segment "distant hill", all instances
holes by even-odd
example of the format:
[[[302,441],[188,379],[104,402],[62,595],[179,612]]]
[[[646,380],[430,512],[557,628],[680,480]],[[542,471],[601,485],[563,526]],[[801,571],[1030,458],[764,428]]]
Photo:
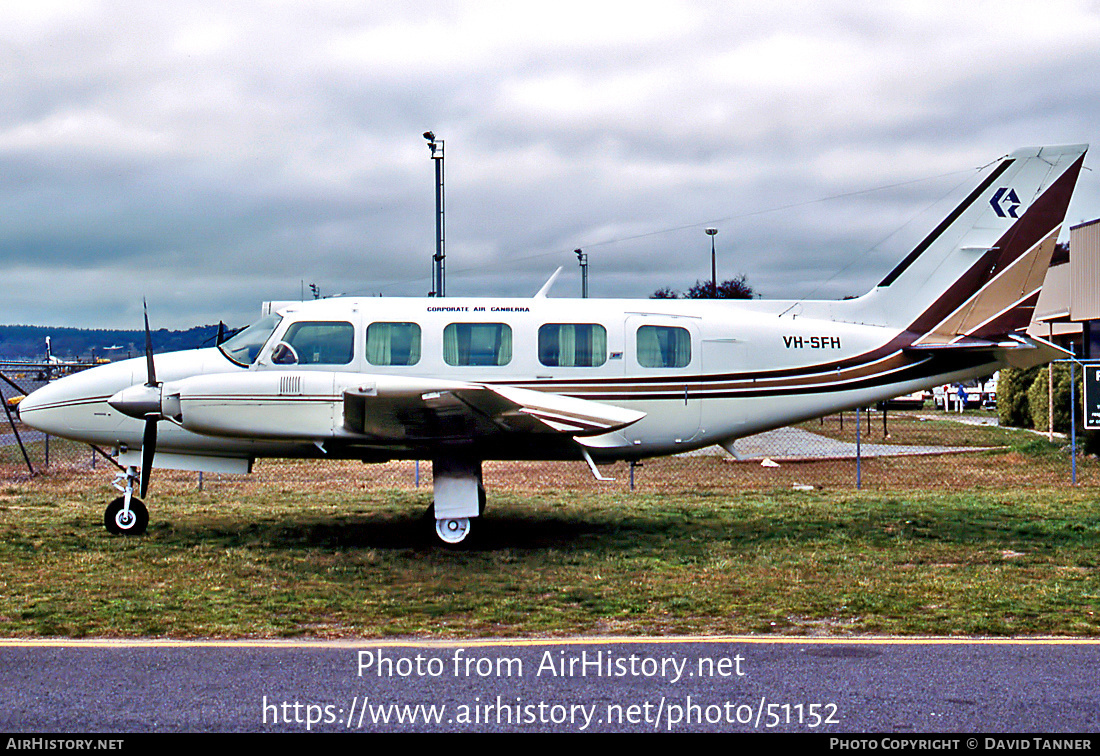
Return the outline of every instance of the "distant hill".
[[[53,355],[63,359],[84,359],[105,357],[112,360],[141,356],[144,352],[145,335],[143,330],[103,330],[17,325],[0,325],[0,360],[44,359],[45,355],[45,337],[50,336]],[[209,347],[215,344],[218,325],[203,325],[183,331],[156,330],[151,333],[154,352],[162,352]],[[107,347],[122,347],[113,350]]]

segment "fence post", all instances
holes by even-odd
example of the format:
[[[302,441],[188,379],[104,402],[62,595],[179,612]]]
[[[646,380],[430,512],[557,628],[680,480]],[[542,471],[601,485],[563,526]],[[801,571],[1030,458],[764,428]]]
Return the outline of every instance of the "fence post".
[[[1076,424],[1075,420],[1076,414],[1075,387],[1075,372],[1076,362],[1074,359],[1070,364],[1071,375],[1070,376],[1070,406],[1071,428],[1071,451],[1072,485],[1077,486],[1076,436]],[[1050,425],[1053,426],[1053,420]]]
[[[36,474],[19,432],[6,399],[3,398],[2,393],[0,393],[0,404],[2,404],[5,411],[14,436],[23,456],[29,471],[32,476]],[[8,380],[1,372],[0,377]]]
[[[861,409],[857,407],[856,410],[856,454],[857,490],[861,490]]]

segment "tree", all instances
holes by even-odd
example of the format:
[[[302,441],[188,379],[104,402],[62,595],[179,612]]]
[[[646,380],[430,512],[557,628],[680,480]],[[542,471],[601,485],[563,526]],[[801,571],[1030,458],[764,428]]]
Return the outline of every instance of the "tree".
[[[1041,368],[1035,367],[1027,370],[1012,368],[1003,368],[999,373],[997,385],[997,406],[1000,426],[1030,428],[1032,424],[1028,392]]]
[[[720,282],[716,289],[711,281],[697,280],[695,284],[682,294],[668,287],[664,287],[654,292],[650,298],[657,299],[674,299],[678,298],[701,299],[751,299],[756,296],[752,287],[747,281],[746,274],[741,274],[735,278]]]
[[[1049,431],[1050,400],[1049,371],[1043,366],[1037,373],[1033,382],[1028,390],[1027,395],[1033,427],[1040,431]],[[1054,368],[1053,415],[1055,432],[1068,433],[1071,425],[1070,410],[1070,367],[1065,364],[1056,364]],[[1080,418],[1082,414],[1082,374],[1078,370],[1075,391],[1077,403],[1075,414]]]

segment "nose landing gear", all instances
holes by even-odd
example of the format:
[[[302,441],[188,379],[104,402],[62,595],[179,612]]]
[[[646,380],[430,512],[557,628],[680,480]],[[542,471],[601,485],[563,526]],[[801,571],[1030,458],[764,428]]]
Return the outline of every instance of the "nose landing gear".
[[[148,510],[142,501],[136,497],[132,498],[128,508],[126,507],[124,497],[117,497],[107,507],[104,516],[104,526],[113,535],[141,535],[145,533],[148,525]]]
[[[114,486],[124,494],[111,501],[104,512],[104,524],[107,531],[113,535],[124,535],[135,536],[145,534],[148,524],[148,510],[141,500],[133,495],[134,485],[140,477],[136,467],[130,466],[125,473],[121,473],[115,478]],[[124,478],[126,482],[125,486],[120,484]]]

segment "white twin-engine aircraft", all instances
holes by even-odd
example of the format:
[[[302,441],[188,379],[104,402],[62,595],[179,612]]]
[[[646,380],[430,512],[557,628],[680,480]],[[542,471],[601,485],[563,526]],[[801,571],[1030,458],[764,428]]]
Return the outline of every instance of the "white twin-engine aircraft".
[[[598,478],[597,463],[677,453],[714,444],[729,448],[740,437],[938,385],[987,375],[1004,366],[1030,367],[1066,354],[1052,345],[1025,335],[1088,145],[1020,149],[991,166],[977,187],[870,292],[857,299],[841,301],[549,299],[546,285],[533,299],[455,298],[339,298],[287,304],[215,348],[152,356],[146,316],[146,356],[96,368],[58,380],[29,395],[19,406],[23,422],[51,434],[118,449],[120,495],[105,511],[105,527],[114,534],[141,534],[149,522],[144,498],[152,467],[220,472],[247,472],[258,457],[433,460],[435,533],[447,544],[463,542],[483,509],[482,460],[584,459]]]

